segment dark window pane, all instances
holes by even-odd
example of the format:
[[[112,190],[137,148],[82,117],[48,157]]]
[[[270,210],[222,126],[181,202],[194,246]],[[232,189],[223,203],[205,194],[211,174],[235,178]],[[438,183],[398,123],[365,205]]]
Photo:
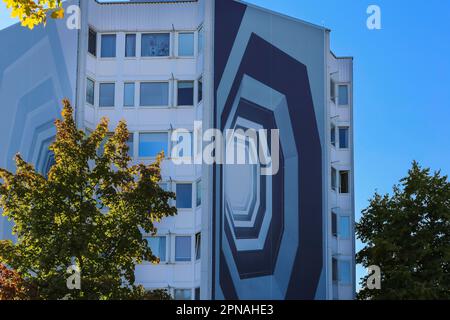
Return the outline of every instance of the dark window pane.
[[[115,104],[115,84],[113,83],[101,83],[100,86],[100,97],[99,106],[102,107],[113,107]]]
[[[156,157],[162,150],[167,157],[168,154],[168,133],[141,133],[139,139],[139,157]]]
[[[92,105],[94,105],[95,99],[95,83],[91,79],[87,79],[86,99],[86,102]]]
[[[95,56],[96,56],[97,33],[92,29],[89,29],[88,49],[88,52]]]
[[[136,35],[134,34],[128,34],[126,35],[125,46],[125,57],[135,57],[136,55]]]
[[[170,48],[170,33],[164,33],[162,34],[143,34],[141,44],[141,56],[146,57],[165,56],[169,56]]]
[[[141,83],[140,88],[140,106],[168,106],[169,87],[167,82],[149,82],[147,83]]]
[[[338,95],[338,104],[342,106],[343,105],[348,105],[349,103],[348,85],[339,85],[338,88],[339,92],[338,90],[339,97]]]
[[[349,193],[349,172],[347,171],[340,171],[340,193]]]
[[[191,261],[191,237],[189,236],[177,236],[175,239],[175,260],[178,261],[182,262]]]
[[[344,260],[340,260],[342,261],[339,261],[338,269],[339,273],[339,282],[343,284],[350,284],[351,282],[351,265],[350,261]]]
[[[179,81],[178,84],[178,105],[181,106],[192,106],[194,101],[194,82],[192,81]]]
[[[339,147],[342,148],[348,148],[349,146],[349,129],[347,128],[339,128]]]
[[[192,208],[192,184],[177,184],[176,187],[176,207],[181,209],[186,208]]]
[[[116,35],[102,35],[101,38],[101,57],[107,57],[105,58],[111,57],[115,57],[116,55]]]
[[[338,263],[337,259],[333,258],[332,259],[332,279],[333,281],[337,281],[338,279]]]

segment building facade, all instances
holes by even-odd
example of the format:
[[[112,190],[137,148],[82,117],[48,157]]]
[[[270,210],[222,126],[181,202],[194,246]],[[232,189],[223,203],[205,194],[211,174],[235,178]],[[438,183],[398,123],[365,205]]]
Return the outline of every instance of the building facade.
[[[330,30],[238,1],[228,0],[101,2],[90,1],[67,1],[64,6],[80,5],[80,29],[69,30],[65,21],[50,22],[47,27],[31,32],[13,26],[0,32],[2,43],[11,43],[0,61],[0,108],[2,125],[0,166],[13,170],[12,156],[18,151],[45,173],[53,160],[46,149],[54,136],[52,122],[59,114],[61,98],[68,97],[74,101],[77,125],[87,131],[93,130],[102,117],[109,117],[111,130],[124,118],[131,132],[129,143],[133,162],[151,163],[158,152],[164,149],[166,157],[162,165],[163,187],[176,193],[177,216],[167,218],[157,224],[158,236],[145,235],[153,252],[162,260],[158,265],[145,263],[136,267],[136,279],[148,289],[167,288],[178,299],[353,299],[355,290],[354,226],[352,58],[337,58],[329,49]],[[273,163],[236,165],[199,163],[180,165],[172,152],[181,139],[195,140],[210,128],[224,132],[231,129],[279,130],[279,164],[274,172]],[[11,224],[2,219],[1,224],[2,238],[9,237]],[[193,150],[178,154],[180,158],[192,156],[203,143],[195,141]],[[177,129],[185,129],[186,135],[176,136]],[[17,74],[28,75],[25,82]],[[47,60],[36,63],[44,55]],[[275,152],[272,144],[268,152]],[[273,174],[262,174],[268,169]]]

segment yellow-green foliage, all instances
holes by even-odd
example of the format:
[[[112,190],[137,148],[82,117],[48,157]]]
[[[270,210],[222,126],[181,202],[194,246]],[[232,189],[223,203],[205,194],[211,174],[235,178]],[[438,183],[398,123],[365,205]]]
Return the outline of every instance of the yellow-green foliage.
[[[48,14],[55,19],[62,19],[64,16],[64,10],[62,7],[62,0],[2,0],[5,2],[8,9],[11,9],[11,18],[18,18],[22,25],[31,29],[40,24],[46,24]]]

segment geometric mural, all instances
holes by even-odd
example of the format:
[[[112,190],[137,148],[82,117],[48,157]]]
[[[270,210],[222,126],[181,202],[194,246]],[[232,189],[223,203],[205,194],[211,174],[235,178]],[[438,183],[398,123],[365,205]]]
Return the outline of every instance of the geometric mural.
[[[324,269],[323,216],[323,170],[321,133],[324,128],[323,119],[319,117],[323,112],[323,100],[315,93],[324,92],[323,76],[310,78],[309,72],[324,73],[324,32],[304,31],[305,38],[295,41],[308,41],[312,44],[308,50],[315,51],[310,56],[317,56],[310,61],[301,61],[305,54],[302,50],[295,58],[295,50],[286,45],[287,52],[283,50],[283,42],[273,43],[264,26],[259,29],[256,20],[271,26],[270,31],[277,30],[277,18],[260,16],[253,20],[251,7],[234,1],[215,0],[215,105],[214,109],[215,127],[222,130],[237,129],[279,129],[280,148],[279,171],[274,175],[261,175],[259,164],[233,165],[215,165],[213,175],[214,180],[213,211],[213,262],[212,287],[213,299],[304,299],[325,298]],[[296,22],[300,28],[311,28]]]

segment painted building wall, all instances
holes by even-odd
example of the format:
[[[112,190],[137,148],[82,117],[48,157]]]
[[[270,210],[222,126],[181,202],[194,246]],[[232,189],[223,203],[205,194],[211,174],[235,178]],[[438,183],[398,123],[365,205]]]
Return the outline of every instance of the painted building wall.
[[[324,212],[326,205],[327,181],[327,158],[326,51],[327,30],[235,1],[215,0],[215,36],[214,85],[215,101],[214,110],[215,126],[220,129],[240,127],[249,128],[280,129],[281,156],[279,172],[273,176],[259,176],[259,166],[238,167],[227,165],[217,166],[214,171],[213,250],[212,294],[214,299],[326,299]]]
[[[60,116],[62,98],[68,98],[74,101],[76,88],[78,30],[67,29],[66,20],[49,20],[46,27],[38,27],[31,31],[16,24],[0,32],[0,42],[2,46],[0,53],[0,167],[15,171],[14,155],[20,153],[25,160],[31,162],[42,172],[46,171],[52,160],[48,148],[56,133],[53,124],[54,120]],[[0,238],[5,239],[11,238],[11,223],[0,217]],[[67,1],[64,6],[70,5],[78,1]]]

